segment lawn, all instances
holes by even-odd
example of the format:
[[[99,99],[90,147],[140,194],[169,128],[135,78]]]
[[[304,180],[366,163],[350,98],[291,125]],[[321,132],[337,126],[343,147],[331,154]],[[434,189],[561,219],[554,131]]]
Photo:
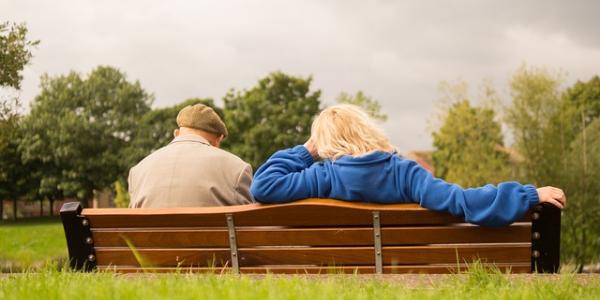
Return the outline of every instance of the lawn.
[[[50,261],[64,260],[67,256],[67,248],[62,225],[59,218],[49,218],[43,218],[25,219],[14,222],[10,221],[0,222],[0,272],[13,270],[14,271],[41,266]]]
[[[407,276],[387,277],[345,275],[316,276],[273,276],[197,275],[190,274],[120,275],[108,273],[83,273],[61,272],[49,270],[40,272],[10,275],[0,278],[0,299],[38,299],[42,294],[44,299],[237,299],[413,299],[598,299],[600,295],[600,279],[594,275],[589,275],[584,278],[569,274],[550,276],[511,276],[477,269],[465,274],[448,276],[432,281],[424,274],[417,283],[408,283],[403,280]]]

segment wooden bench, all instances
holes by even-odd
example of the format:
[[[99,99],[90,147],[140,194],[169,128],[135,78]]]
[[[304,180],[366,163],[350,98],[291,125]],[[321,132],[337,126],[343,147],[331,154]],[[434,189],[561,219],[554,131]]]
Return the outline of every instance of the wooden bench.
[[[309,199],[286,204],[196,208],[136,209],[83,209],[78,202],[65,203],[60,212],[66,236],[71,267],[76,270],[114,270],[120,272],[165,272],[181,270],[216,272],[231,271],[235,273],[326,273],[330,272],[359,273],[445,273],[457,271],[476,261],[516,273],[529,272],[557,272],[559,266],[560,210],[550,205],[539,205],[518,222],[504,228],[488,228],[464,223],[462,219],[424,209],[414,204],[381,205],[345,202],[326,199]]]

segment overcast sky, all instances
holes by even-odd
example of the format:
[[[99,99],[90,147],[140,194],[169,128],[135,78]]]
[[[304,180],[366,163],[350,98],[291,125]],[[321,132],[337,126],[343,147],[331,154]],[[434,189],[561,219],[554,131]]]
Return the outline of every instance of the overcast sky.
[[[75,70],[85,74],[99,64],[117,66],[132,80],[139,80],[144,88],[154,94],[156,107],[171,105],[191,97],[212,97],[219,103],[229,88],[243,89],[252,87],[258,79],[276,70],[299,76],[313,76],[313,89],[321,89],[324,103],[332,103],[339,93],[361,90],[379,100],[390,119],[383,126],[401,151],[432,148],[428,123],[439,95],[438,85],[441,80],[468,80],[474,95],[482,79],[491,79],[506,99],[508,81],[512,73],[523,63],[566,72],[566,85],[600,73],[600,1],[326,1],[322,0],[224,1],[58,1],[1,0],[0,5],[0,21],[26,22],[30,30],[30,38],[42,40],[24,74],[21,97],[26,106],[38,92],[39,76],[44,73],[56,75]]]

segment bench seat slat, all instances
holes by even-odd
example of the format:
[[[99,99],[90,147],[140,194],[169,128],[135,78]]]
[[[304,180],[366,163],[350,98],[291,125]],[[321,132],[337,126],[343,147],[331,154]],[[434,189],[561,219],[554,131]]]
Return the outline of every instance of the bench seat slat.
[[[486,262],[507,263],[517,262],[522,263],[530,262],[531,245],[526,242],[516,244],[476,245],[395,246],[383,248],[383,263],[389,265],[449,263],[476,261],[478,257],[485,258]],[[240,248],[238,253],[240,266],[308,264],[315,265],[370,265],[374,263],[374,247],[266,247],[264,248]],[[229,250],[224,248],[200,249],[149,249],[141,248],[136,250],[148,266],[162,267],[177,266],[222,266],[228,263],[230,255]],[[108,248],[97,247],[96,252],[98,264],[111,265],[139,265],[133,252],[127,248]]]
[[[496,243],[529,242],[531,238],[531,223],[521,223],[505,228],[490,228],[475,226],[452,226],[386,227],[382,228],[382,239],[383,245],[405,245],[461,243]],[[226,228],[216,229],[189,228],[185,229],[143,229],[133,228],[124,229],[113,228],[109,229],[92,229],[95,247],[126,247],[128,241],[136,247],[192,248],[205,247],[229,247],[228,232]],[[242,227],[236,229],[237,241],[239,247],[308,245],[312,246],[373,246],[373,229],[369,227],[357,228],[246,228]]]
[[[371,266],[350,266],[330,267],[308,266],[270,266],[266,267],[240,267],[240,273],[259,274],[269,273],[278,274],[336,274],[340,273],[349,274],[357,273],[366,274],[371,274],[375,273],[375,268]],[[421,273],[426,274],[453,273],[460,271],[465,271],[469,266],[465,264],[434,264],[430,265],[417,265],[383,266],[383,272],[387,274]],[[189,272],[196,273],[217,273],[228,272],[229,268],[208,268],[204,267],[184,268],[163,267],[161,268],[142,268],[130,266],[117,266],[101,265],[97,268],[102,271],[113,271],[123,273],[132,273],[151,272],[156,273],[179,272],[184,274]],[[510,270],[511,273],[530,273],[530,263],[498,263],[493,265],[501,271],[506,272]]]

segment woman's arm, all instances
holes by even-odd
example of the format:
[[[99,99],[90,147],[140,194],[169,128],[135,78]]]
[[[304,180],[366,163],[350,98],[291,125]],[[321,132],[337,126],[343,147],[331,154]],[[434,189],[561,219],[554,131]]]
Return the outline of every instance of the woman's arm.
[[[413,202],[417,202],[423,207],[437,211],[448,212],[455,216],[462,217],[468,222],[488,226],[505,226],[521,218],[528,209],[539,202],[538,192],[533,185],[523,185],[516,182],[502,182],[498,186],[488,185],[477,188],[464,189],[458,185],[448,183],[443,180],[434,177],[427,171],[412,161],[406,172],[406,192]]]
[[[321,165],[314,165],[314,159],[310,151],[304,146],[299,145],[293,148],[278,151],[269,158],[266,163],[258,169],[251,185],[251,191],[256,201],[264,203],[283,203],[306,198],[317,197],[323,197],[331,187],[326,179],[326,175]]]

